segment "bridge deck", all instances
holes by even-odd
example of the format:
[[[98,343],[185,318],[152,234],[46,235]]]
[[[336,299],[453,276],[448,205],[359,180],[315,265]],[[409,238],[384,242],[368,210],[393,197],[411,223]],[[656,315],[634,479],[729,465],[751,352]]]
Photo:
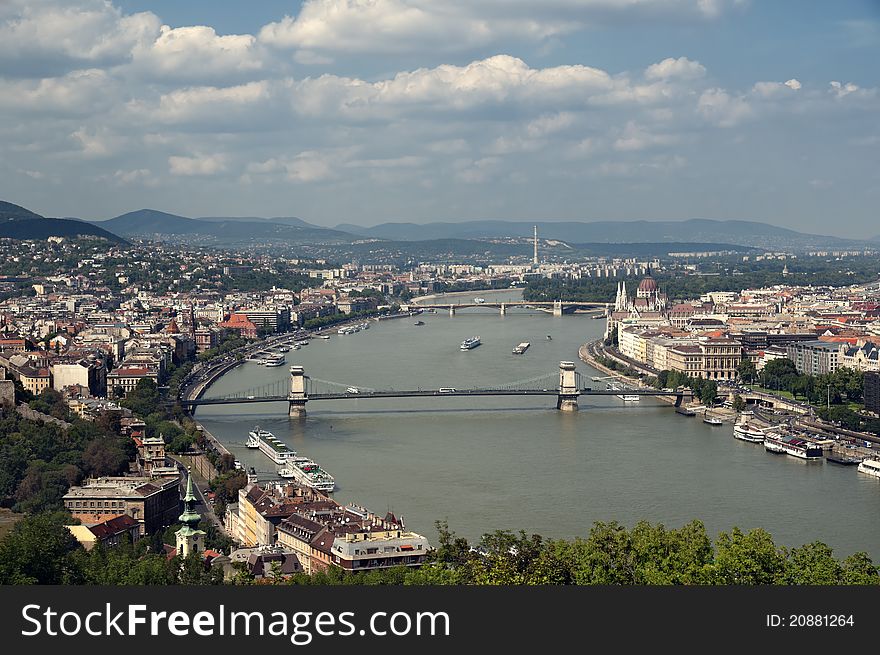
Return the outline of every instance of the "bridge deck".
[[[307,395],[307,401],[330,400],[388,398],[431,397],[518,396],[559,396],[560,390],[555,389],[533,389],[515,390],[493,389],[465,389],[452,391],[426,390],[393,390],[352,393],[334,393],[312,394]],[[194,406],[203,405],[261,403],[289,401],[288,396],[268,396],[266,397],[246,397],[202,398],[194,400],[182,400],[180,404]],[[614,396],[621,395],[654,396],[690,396],[688,392],[674,392],[647,390],[595,390],[586,388],[578,390],[578,395],[589,396]]]

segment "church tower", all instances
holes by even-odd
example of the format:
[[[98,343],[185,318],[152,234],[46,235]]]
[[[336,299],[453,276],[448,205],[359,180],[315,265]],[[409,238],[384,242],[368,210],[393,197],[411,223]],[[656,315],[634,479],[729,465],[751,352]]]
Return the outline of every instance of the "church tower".
[[[183,558],[194,552],[199,554],[205,550],[204,541],[206,533],[198,528],[201,517],[195,510],[196,499],[193,490],[191,470],[188,471],[187,490],[184,500],[184,511],[178,519],[184,525],[175,533],[177,554]]]

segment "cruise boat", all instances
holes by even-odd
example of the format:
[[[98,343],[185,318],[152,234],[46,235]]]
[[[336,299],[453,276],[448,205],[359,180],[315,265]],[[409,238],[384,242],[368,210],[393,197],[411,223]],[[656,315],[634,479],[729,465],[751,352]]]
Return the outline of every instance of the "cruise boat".
[[[296,456],[296,452],[292,450],[274,436],[271,432],[261,429],[258,425],[254,429],[249,432],[249,436],[246,446],[249,448],[257,448],[274,462],[279,465],[285,465]]]
[[[309,340],[297,340],[299,341],[295,341],[294,345],[300,347],[305,346],[309,344]]]
[[[288,352],[290,351],[290,347],[286,345],[282,345],[278,347],[278,351],[284,353],[284,352]]]
[[[483,304],[487,301],[483,298],[479,297],[475,298],[474,299],[474,303],[479,304]]]
[[[764,438],[765,449],[771,452],[777,453],[781,452],[801,459],[810,460],[819,460],[823,459],[823,451],[821,447],[803,439],[792,437],[786,437],[778,433],[772,432],[767,434]]]
[[[530,347],[530,342],[522,342],[515,346],[512,351],[512,354],[524,354],[526,350]]]
[[[461,350],[469,350],[477,347],[481,344],[481,340],[480,336],[475,336],[464,340],[461,342],[460,347]]]
[[[753,425],[743,416],[734,424],[733,431],[734,438],[753,443],[760,443],[765,441],[766,431],[762,428]]]
[[[291,479],[295,477],[294,471],[290,468],[286,466],[278,469],[277,474],[282,478],[287,479]]]
[[[319,335],[320,338],[325,340],[329,340],[330,338],[330,336],[328,335]]]
[[[312,460],[306,457],[295,457],[291,461],[287,468],[289,468],[293,475],[292,477],[300,483],[325,493],[329,493],[333,492],[336,486],[334,477],[324,470],[316,463]]]
[[[858,472],[864,473],[873,477],[880,478],[880,461],[872,459],[865,459],[858,465]]]
[[[263,361],[263,365],[270,367],[276,367],[281,366],[285,364],[285,360],[284,355],[279,354],[277,355],[270,355]]]

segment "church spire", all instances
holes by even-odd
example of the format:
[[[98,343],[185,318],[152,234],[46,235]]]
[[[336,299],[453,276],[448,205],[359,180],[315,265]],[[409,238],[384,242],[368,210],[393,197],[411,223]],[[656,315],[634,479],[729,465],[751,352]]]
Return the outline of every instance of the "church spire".
[[[194,552],[198,553],[204,551],[204,538],[207,533],[197,528],[202,518],[195,508],[197,499],[194,493],[191,469],[188,470],[186,495],[184,497],[184,510],[178,519],[183,526],[175,533],[177,544],[177,551],[178,555],[185,557]]]

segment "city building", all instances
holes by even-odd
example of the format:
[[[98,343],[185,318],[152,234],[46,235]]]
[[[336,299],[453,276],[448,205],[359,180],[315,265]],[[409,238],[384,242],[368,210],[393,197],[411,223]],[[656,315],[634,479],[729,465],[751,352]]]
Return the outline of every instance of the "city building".
[[[175,522],[180,509],[179,494],[179,478],[154,479],[143,477],[102,477],[87,479],[82,485],[71,487],[63,498],[64,506],[74,517],[87,524],[99,523],[121,515],[127,515],[138,521],[141,535],[150,534]]]
[[[841,357],[841,351],[840,344],[816,340],[811,341],[802,341],[788,344],[786,348],[787,355],[794,363],[799,374],[818,375],[833,373],[837,370]]]

